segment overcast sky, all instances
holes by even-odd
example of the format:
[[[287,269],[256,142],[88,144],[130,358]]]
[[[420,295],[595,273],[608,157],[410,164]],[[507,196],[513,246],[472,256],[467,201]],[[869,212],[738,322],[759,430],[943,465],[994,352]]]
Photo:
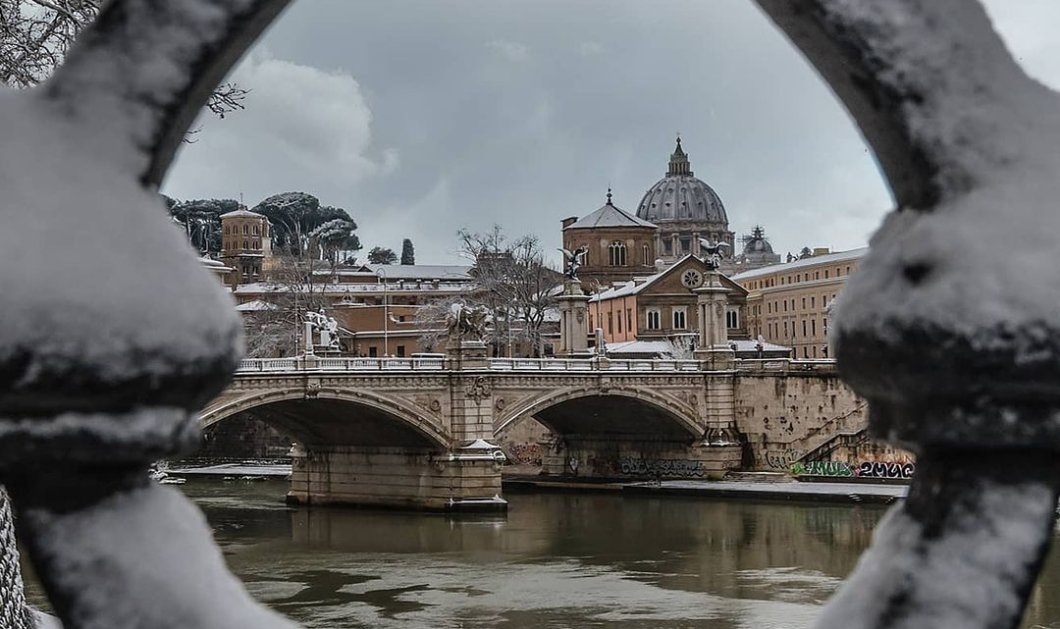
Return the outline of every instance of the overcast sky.
[[[240,198],[251,206],[272,193],[303,190],[353,215],[366,250],[377,244],[399,251],[404,237],[414,240],[418,263],[459,263],[455,231],[463,226],[478,232],[498,223],[508,235],[537,234],[548,251],[560,245],[560,219],[587,214],[602,205],[607,187],[613,186],[616,205],[634,213],[643,192],[663,175],[678,130],[696,173],[720,194],[738,237],[761,223],[779,253],[816,245],[844,249],[862,246],[893,202],[873,160],[847,115],[808,65],[749,0],[296,0],[235,71],[233,79],[250,91],[245,110],[222,120],[203,118],[197,143],[185,146],[162,191],[177,198]],[[1028,72],[1060,89],[1060,0],[993,0],[986,3],[999,30]]]

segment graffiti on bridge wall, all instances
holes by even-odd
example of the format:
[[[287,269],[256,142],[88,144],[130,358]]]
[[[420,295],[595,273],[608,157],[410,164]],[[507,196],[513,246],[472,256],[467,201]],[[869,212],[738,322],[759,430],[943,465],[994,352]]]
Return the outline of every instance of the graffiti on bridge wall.
[[[806,454],[800,450],[787,450],[785,451],[779,451],[767,452],[765,456],[766,462],[769,467],[773,469],[783,470],[787,470]]]
[[[843,462],[833,461],[814,461],[806,463],[796,463],[791,466],[791,472],[795,475],[805,475],[835,477],[851,477],[856,475],[854,470],[847,464]]]
[[[528,443],[524,444],[512,444],[507,447],[512,457],[519,463],[533,465],[542,465],[542,450],[539,444],[533,443]]]
[[[914,463],[886,462],[863,462],[852,466],[840,461],[814,461],[803,463],[796,463],[791,466],[791,472],[795,475],[891,479],[911,479],[916,471]]]
[[[706,471],[701,461],[678,459],[654,459],[624,458],[620,461],[620,469],[622,474],[627,475],[658,477],[673,477],[684,478],[705,476]]]

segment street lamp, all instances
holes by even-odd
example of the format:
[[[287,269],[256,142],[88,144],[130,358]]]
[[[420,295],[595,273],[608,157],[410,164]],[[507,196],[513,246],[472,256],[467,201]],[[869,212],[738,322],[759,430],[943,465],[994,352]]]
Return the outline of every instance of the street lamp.
[[[383,286],[383,294],[384,316],[383,320],[384,326],[383,332],[384,338],[384,348],[383,357],[389,356],[388,339],[388,325],[389,319],[387,285],[387,279],[385,271],[385,266],[381,266],[376,271],[377,277],[381,277]]]

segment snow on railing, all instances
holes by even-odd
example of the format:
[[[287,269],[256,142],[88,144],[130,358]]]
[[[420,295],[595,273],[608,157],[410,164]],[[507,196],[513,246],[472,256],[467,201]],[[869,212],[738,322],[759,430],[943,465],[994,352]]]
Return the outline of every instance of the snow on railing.
[[[313,357],[308,360],[304,358],[272,358],[242,359],[236,373],[274,373],[312,371],[350,372],[369,371],[437,371],[446,369],[445,359],[433,357],[427,358],[356,358],[352,357],[326,358]]]
[[[304,358],[258,358],[241,360],[237,370],[238,374],[299,372],[308,371],[351,372],[386,371],[441,371],[448,368],[447,359],[438,357],[382,358],[327,358],[313,357],[308,360]],[[606,371],[639,372],[693,372],[701,370],[701,362],[696,360],[644,359],[616,360],[610,359],[515,358],[496,358],[489,361],[489,369],[502,372],[537,372],[550,371],[573,372]]]
[[[664,371],[668,372],[681,371],[699,371],[701,367],[700,361],[692,360],[650,359],[607,359],[521,358],[496,358],[490,360],[490,369],[498,371],[605,371],[648,372]]]
[[[833,359],[801,359],[779,358],[767,358],[765,359],[737,359],[735,363],[736,371],[755,373],[768,372],[772,373],[779,372],[835,372],[838,363]]]
[[[1060,326],[1055,315],[1060,283],[1044,281],[1059,246],[1060,96],[1027,76],[1010,56],[980,3],[969,0],[755,0],[815,66],[856,120],[889,182],[897,205],[836,303],[833,337],[840,373],[870,405],[870,429],[918,452],[917,472],[907,498],[877,527],[871,548],[819,618],[819,627],[1009,629],[1017,626],[1051,538],[1060,483],[1060,388]],[[5,323],[0,333],[0,465],[30,560],[65,628],[292,627],[291,623],[254,602],[228,570],[199,511],[181,494],[144,482],[148,463],[198,443],[198,406],[222,390],[237,364],[240,323],[228,299],[165,220],[157,189],[197,112],[232,65],[285,6],[286,0],[110,0],[48,83],[0,98],[0,181],[4,182],[0,211],[0,281],[5,291]],[[513,360],[492,364],[508,371],[664,370],[665,361]],[[337,368],[417,369],[409,358],[372,363],[326,363]],[[161,301],[148,286],[174,286],[181,298]],[[672,361],[668,370],[694,370],[693,361]],[[1000,237],[1021,252],[986,242]],[[4,543],[5,560],[18,551]],[[274,363],[246,363],[263,371]]]

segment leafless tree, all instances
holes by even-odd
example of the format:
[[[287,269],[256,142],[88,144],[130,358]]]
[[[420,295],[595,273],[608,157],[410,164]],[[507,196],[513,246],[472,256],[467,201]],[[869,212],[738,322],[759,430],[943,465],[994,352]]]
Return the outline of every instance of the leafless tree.
[[[0,0],[0,83],[19,88],[31,87],[45,80],[62,63],[79,32],[97,17],[104,0]],[[244,109],[243,102],[248,92],[231,82],[218,87],[209,98],[207,108],[221,118],[231,112]]]
[[[279,251],[274,257],[274,266],[261,283],[261,309],[245,314],[247,353],[248,357],[266,357],[293,356],[302,351],[305,313],[332,309],[334,296],[329,292],[335,285],[339,259],[332,246],[327,243],[328,229],[314,231],[305,241],[305,246],[295,250]]]
[[[544,350],[543,329],[548,313],[556,305],[557,287],[562,282],[561,274],[546,265],[538,238],[532,235],[523,236],[513,241],[508,240],[500,227],[495,225],[489,232],[473,233],[463,229],[458,232],[462,254],[473,262],[473,276],[476,286],[471,299],[489,308],[497,321],[493,341],[495,354],[501,354],[501,347],[507,339],[528,344],[535,355],[542,355]]]

